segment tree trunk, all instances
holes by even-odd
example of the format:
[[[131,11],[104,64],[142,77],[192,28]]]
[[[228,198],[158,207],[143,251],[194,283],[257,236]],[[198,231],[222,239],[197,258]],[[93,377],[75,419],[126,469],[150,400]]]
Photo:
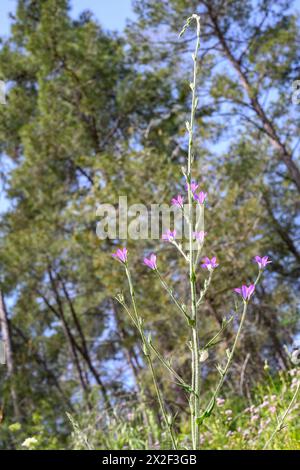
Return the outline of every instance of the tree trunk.
[[[2,290],[0,288],[0,315],[1,331],[2,337],[4,344],[5,358],[7,367],[8,377],[10,384],[10,390],[15,419],[19,421],[21,416],[19,408],[18,400],[14,382],[14,366],[12,346],[11,336],[8,317],[4,298]]]

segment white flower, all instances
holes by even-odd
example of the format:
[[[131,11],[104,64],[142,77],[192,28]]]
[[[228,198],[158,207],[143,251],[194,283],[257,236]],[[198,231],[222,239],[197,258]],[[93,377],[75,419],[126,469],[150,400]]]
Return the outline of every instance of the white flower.
[[[38,443],[38,440],[34,437],[29,437],[24,440],[24,441],[21,445],[24,447],[29,448],[33,446]]]

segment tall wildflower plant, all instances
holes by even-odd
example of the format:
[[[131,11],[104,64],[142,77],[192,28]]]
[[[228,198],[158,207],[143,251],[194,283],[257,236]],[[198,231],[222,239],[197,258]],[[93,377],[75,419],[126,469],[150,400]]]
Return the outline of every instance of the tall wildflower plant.
[[[266,266],[271,262],[267,256],[262,257],[256,256],[254,260],[259,268],[256,280],[248,286],[244,285],[233,290],[241,297],[242,305],[242,311],[239,326],[231,349],[227,349],[225,361],[217,365],[219,378],[206,404],[201,399],[200,379],[201,375],[200,366],[207,358],[209,349],[216,345],[225,328],[230,324],[233,318],[225,319],[219,331],[204,345],[201,338],[199,326],[199,309],[204,300],[211,283],[215,271],[219,265],[215,256],[210,257],[206,256],[200,260],[205,239],[204,224],[204,213],[207,194],[200,190],[198,183],[194,179],[193,169],[194,157],[194,127],[195,116],[198,105],[197,88],[198,66],[198,54],[200,46],[200,17],[195,14],[188,18],[179,36],[180,38],[194,21],[197,34],[195,49],[192,55],[193,65],[193,78],[190,84],[192,99],[190,118],[186,123],[188,135],[188,152],[186,165],[182,170],[185,181],[185,188],[187,200],[185,205],[183,195],[178,195],[171,200],[172,204],[182,211],[188,227],[188,249],[185,251],[182,245],[176,241],[176,231],[169,230],[162,235],[163,240],[173,245],[184,259],[186,266],[190,295],[189,305],[184,305],[164,279],[157,265],[157,257],[153,252],[148,258],[144,258],[144,263],[157,277],[162,286],[186,320],[189,330],[188,344],[191,352],[191,380],[189,384],[178,374],[169,361],[165,359],[153,343],[151,336],[145,334],[144,320],[138,309],[130,269],[129,256],[126,248],[119,248],[113,255],[124,267],[128,282],[131,301],[131,305],[127,304],[123,294],[119,294],[116,298],[130,317],[140,336],[144,355],[149,366],[164,425],[174,449],[178,449],[179,445],[174,426],[174,418],[168,410],[157,379],[153,362],[154,356],[158,359],[169,373],[175,378],[176,382],[186,393],[190,410],[190,448],[194,450],[200,449],[200,430],[203,423],[212,413],[218,397],[232,363],[234,355],[244,324],[248,307],[257,285]],[[200,267],[208,273],[203,285],[198,293],[197,289],[198,274]]]

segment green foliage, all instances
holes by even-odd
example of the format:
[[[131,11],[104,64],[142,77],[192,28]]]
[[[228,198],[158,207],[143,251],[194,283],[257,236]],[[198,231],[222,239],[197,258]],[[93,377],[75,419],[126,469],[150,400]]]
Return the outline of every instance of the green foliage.
[[[297,373],[297,369],[292,369],[287,373],[281,373],[276,376],[272,376],[265,372],[265,382],[257,386],[247,398],[241,396],[219,398],[213,414],[209,421],[205,422],[201,428],[201,449],[253,450],[262,448],[277,424],[277,418],[287,407],[295,389]],[[89,448],[98,449],[122,450],[127,449],[149,449],[149,443],[152,448],[160,449],[168,448],[169,443],[166,435],[162,434],[155,417],[149,408],[150,424],[144,424],[140,407],[128,396],[121,407],[115,407],[113,411],[99,413],[98,411],[85,414],[79,414],[71,417],[73,431],[68,436],[67,448],[80,450]],[[271,447],[277,450],[299,449],[300,428],[297,419],[299,408],[299,402],[294,405],[282,430],[276,435]],[[46,439],[47,430],[33,426],[31,435],[38,438],[34,448],[53,449],[55,442]],[[189,429],[187,421],[183,415],[177,417],[177,424],[179,432],[180,448],[184,448],[188,439]],[[13,424],[9,429],[11,437],[19,444],[26,436]]]
[[[177,193],[181,176],[180,168],[187,150],[185,122],[190,103],[190,91],[187,83],[192,33],[180,43],[177,38],[183,19],[198,11],[204,18],[200,51],[200,98],[196,121],[197,172],[202,188],[209,191],[207,226],[206,253],[217,253],[221,268],[212,282],[210,295],[201,306],[201,342],[203,347],[221,326],[224,317],[235,312],[231,289],[253,277],[254,269],[248,263],[255,254],[269,254],[273,259],[269,281],[263,281],[247,317],[235,365],[226,384],[226,407],[240,414],[249,405],[249,391],[262,383],[262,396],[275,394],[284,408],[288,401],[283,385],[265,389],[263,364],[268,358],[272,372],[289,366],[283,345],[293,343],[299,328],[299,197],[295,179],[285,162],[296,161],[300,151],[297,145],[299,107],[290,105],[291,83],[297,76],[299,57],[299,21],[291,1],[230,1],[222,8],[218,0],[135,1],[136,19],[122,36],[105,32],[89,14],[73,20],[66,0],[19,0],[9,39],[0,41],[0,78],[10,83],[6,106],[0,108],[0,173],[10,208],[0,218],[0,288],[8,300],[15,369],[12,379],[0,365],[0,408],[5,415],[0,427],[0,448],[20,448],[25,439],[34,437],[33,448],[85,447],[78,433],[70,439],[72,427],[65,413],[69,413],[95,448],[140,448],[170,445],[159,433],[153,386],[146,370],[140,344],[133,327],[112,298],[125,288],[121,266],[112,266],[111,255],[116,242],[97,239],[95,232],[97,203],[117,204],[119,195],[128,195],[128,203],[164,202]],[[154,343],[186,381],[190,378],[186,334],[188,326],[140,261],[155,243],[128,241],[135,281],[139,280],[136,297]],[[236,429],[250,426],[245,412],[231,425],[220,408],[210,419],[215,439],[209,433],[202,446],[261,446],[261,441],[247,442]],[[182,300],[187,303],[187,285],[180,273],[183,266],[171,250],[160,250],[161,269],[172,288],[176,287]],[[187,429],[184,389],[164,378],[163,366],[155,364],[165,396],[170,404],[179,399],[183,409],[178,421],[183,445]],[[235,319],[205,363],[205,388],[216,382],[216,354],[224,355],[232,341]],[[148,442],[147,430],[138,401],[132,398],[133,390],[143,382],[149,404],[152,441]],[[274,447],[297,448],[300,430],[293,424],[276,437]],[[289,156],[285,160],[271,138],[259,113],[255,109],[253,99],[257,99]],[[237,71],[216,34],[206,5],[211,5],[230,50],[242,68]],[[21,409],[21,421],[14,415],[11,397],[12,384],[16,387]],[[241,372],[249,353],[242,391],[239,384]],[[133,404],[133,416],[127,419],[126,398]],[[256,407],[261,399],[259,391],[250,396]],[[246,90],[239,71],[247,77],[250,89]],[[96,418],[104,408],[100,426]],[[255,431],[256,421],[249,427]]]
[[[266,377],[266,382],[260,385],[251,393],[251,397],[248,402],[244,399],[240,397],[231,397],[217,407],[214,417],[208,422],[204,424],[202,439],[202,448],[205,449],[257,450],[262,449],[264,445],[277,425],[277,419],[287,408],[295,390],[296,382],[291,379],[297,373],[297,369],[290,369],[290,375],[282,373],[276,377]],[[300,429],[297,423],[297,416],[299,412],[299,400],[292,409],[282,430],[276,434],[270,448],[277,450],[299,449],[299,437]]]

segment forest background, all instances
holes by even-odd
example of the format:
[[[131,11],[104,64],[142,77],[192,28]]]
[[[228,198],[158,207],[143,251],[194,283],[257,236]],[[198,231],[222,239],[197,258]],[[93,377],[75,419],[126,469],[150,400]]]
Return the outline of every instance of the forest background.
[[[151,437],[153,446],[157,438],[157,411],[151,383],[135,331],[114,298],[119,291],[127,289],[122,270],[110,257],[119,240],[99,240],[96,235],[96,208],[99,203],[117,204],[119,196],[127,196],[129,204],[167,203],[182,187],[181,169],[187,150],[185,122],[190,108],[190,56],[195,35],[191,30],[180,42],[177,36],[186,18],[197,11],[202,17],[200,58],[199,107],[196,117],[196,138],[198,177],[202,188],[209,193],[205,226],[207,233],[205,249],[216,254],[220,265],[201,311],[202,337],[207,338],[222,325],[222,319],[236,310],[232,289],[254,277],[255,267],[252,260],[255,255],[267,255],[273,260],[249,310],[244,333],[222,396],[241,413],[265,396],[277,396],[282,403],[296,372],[287,352],[299,347],[299,204],[300,180],[299,157],[299,103],[293,97],[295,81],[300,80],[299,1],[281,0],[160,0],[120,1],[103,2],[52,0],[1,1],[0,79],[6,84],[6,102],[0,105],[0,167],[1,189],[0,248],[1,334],[8,348],[6,365],[0,365],[0,448],[20,448],[25,438],[35,436],[35,449],[82,447],[81,428],[96,448],[125,447],[143,448],[149,444],[149,434],[141,418],[140,383],[144,384],[147,403],[153,414]],[[185,323],[140,260],[156,246],[158,241],[128,240],[140,308],[156,344],[184,376],[189,374]],[[185,298],[187,289],[176,254],[161,243],[158,251],[165,274]],[[206,445],[225,448],[234,432],[237,447],[256,446],[221,413],[222,431],[214,443],[210,437],[218,432],[208,428]],[[165,379],[158,363],[161,384],[170,407],[180,404],[179,427],[183,436],[187,427],[184,395],[176,383]],[[202,371],[207,387],[216,380],[215,354],[225,351],[234,334],[229,329]],[[299,437],[299,424],[294,424],[285,445],[295,447]]]

